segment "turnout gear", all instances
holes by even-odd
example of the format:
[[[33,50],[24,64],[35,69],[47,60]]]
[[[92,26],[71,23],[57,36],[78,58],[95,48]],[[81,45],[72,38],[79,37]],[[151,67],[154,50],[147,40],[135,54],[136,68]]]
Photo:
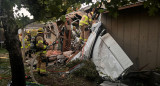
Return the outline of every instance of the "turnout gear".
[[[79,26],[88,25],[90,24],[87,22],[91,22],[93,20],[87,17],[89,16],[83,15],[81,20],[80,21]]]
[[[24,42],[25,46],[24,47],[22,43],[20,44],[22,44],[21,48],[23,48],[28,49],[26,48],[30,47],[30,43],[29,36],[27,34],[24,38]],[[22,42],[22,41],[21,40],[21,42]]]
[[[22,44],[21,48],[23,49],[24,47],[25,50],[25,55],[26,57],[29,53],[29,57],[31,57],[30,50],[29,52],[30,48],[30,44],[29,35],[26,35],[24,38],[24,42],[25,46],[23,46],[22,41],[21,42],[21,46]]]
[[[38,31],[38,33],[43,33],[44,32],[43,28],[39,28]]]
[[[37,71],[41,74],[46,74],[46,63],[47,59],[46,54],[46,50],[47,46],[44,38],[43,29],[40,28],[38,31],[38,33],[36,37],[35,38],[36,51],[38,52],[36,52],[37,56],[38,63],[37,66]]]
[[[82,40],[83,41],[86,42],[89,36],[90,32],[89,28],[90,24],[91,20],[92,21],[91,17],[93,14],[93,12],[90,12],[92,13],[88,13],[90,14],[89,17],[87,15],[83,15],[79,23],[80,28],[81,32],[79,40],[79,42],[80,44]]]
[[[26,31],[27,34],[31,34],[30,33],[29,29],[28,31]]]

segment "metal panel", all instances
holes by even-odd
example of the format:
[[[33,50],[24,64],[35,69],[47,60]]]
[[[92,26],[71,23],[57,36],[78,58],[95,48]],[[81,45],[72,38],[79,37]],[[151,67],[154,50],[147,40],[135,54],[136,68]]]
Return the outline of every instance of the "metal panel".
[[[99,37],[94,48],[93,53],[93,57],[92,59],[94,63],[96,66],[97,71],[98,71],[100,76],[106,78],[106,79],[110,79],[114,81],[118,78],[123,71],[123,69],[116,59],[112,53],[108,48],[105,43],[101,40],[101,37]]]
[[[123,68],[124,69],[128,68],[130,66],[134,64],[132,62],[122,49],[117,43],[111,36],[109,33],[105,35],[102,37],[103,40],[107,45],[115,57],[121,65]]]
[[[98,23],[93,25],[91,29],[93,30],[89,37],[88,38],[88,39],[84,47],[84,54],[86,58],[90,58],[91,53],[94,43],[96,40],[97,33],[101,28],[100,29],[101,23],[102,22],[98,22]],[[93,26],[96,25],[95,27]],[[94,27],[94,31],[93,29]]]
[[[108,32],[106,35],[105,33],[105,35],[101,37],[99,35],[99,37],[95,45],[93,52],[93,62],[95,63],[96,67],[96,68],[99,72],[99,74],[103,77],[107,77],[107,76],[111,78],[113,81],[117,79],[122,73],[132,65],[133,65],[133,64],[129,58],[125,53],[120,47],[117,43],[111,36]]]

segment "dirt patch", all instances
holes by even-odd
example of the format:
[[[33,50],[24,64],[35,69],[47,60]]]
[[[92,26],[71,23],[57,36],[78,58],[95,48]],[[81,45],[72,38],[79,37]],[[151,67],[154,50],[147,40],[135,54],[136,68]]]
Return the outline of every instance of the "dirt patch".
[[[94,70],[86,71],[86,66],[82,67],[81,69],[77,69],[77,72],[67,73],[66,73],[69,68],[70,67],[68,67],[65,65],[53,65],[48,67],[47,68],[48,76],[41,76],[37,74],[39,73],[35,72],[34,73],[35,79],[41,84],[49,86],[96,86],[100,83],[96,83],[99,81],[91,79],[91,78],[94,78],[90,76],[94,76],[97,74],[93,75],[89,75],[93,73],[90,71],[92,71]],[[87,69],[90,69],[92,67],[90,66],[87,67],[91,67],[89,68]],[[28,80],[26,81],[32,81],[30,80],[32,79]],[[85,73],[87,72],[91,72],[89,73]],[[78,71],[78,76],[77,74]],[[72,66],[71,64],[70,66]],[[82,71],[83,69],[84,71]],[[86,72],[84,72],[85,70]],[[97,76],[96,78],[98,78]]]
[[[7,53],[0,53],[0,57],[9,57],[9,54]]]
[[[49,73],[48,76],[44,77],[42,77],[38,75],[36,77],[37,81],[42,84],[50,86],[96,86],[96,83],[94,82],[89,81],[81,77],[77,77],[71,74],[67,75],[69,74],[52,73]]]

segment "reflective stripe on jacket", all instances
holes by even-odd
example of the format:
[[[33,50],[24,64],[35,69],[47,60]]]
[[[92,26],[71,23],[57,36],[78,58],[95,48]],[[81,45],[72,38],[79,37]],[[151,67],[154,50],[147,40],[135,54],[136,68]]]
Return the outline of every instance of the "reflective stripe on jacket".
[[[25,47],[26,48],[30,47],[30,41],[27,41],[27,39],[24,39]],[[23,48],[23,44],[21,43],[22,44],[21,48]]]
[[[88,23],[89,25],[88,20],[91,21],[93,20],[91,19],[89,19],[88,16],[84,15],[83,15],[81,20],[80,21],[79,26],[83,26],[84,24],[88,25]],[[83,21],[83,19],[84,19],[84,20]]]
[[[44,40],[43,37],[39,36],[37,36],[36,43],[36,47],[41,49],[43,49],[41,50],[46,49],[47,46],[44,44]]]

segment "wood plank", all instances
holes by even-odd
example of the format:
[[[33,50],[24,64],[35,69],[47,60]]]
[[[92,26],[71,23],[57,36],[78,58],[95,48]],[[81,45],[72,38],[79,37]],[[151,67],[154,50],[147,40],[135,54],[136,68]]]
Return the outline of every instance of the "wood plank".
[[[125,22],[124,29],[124,50],[129,57],[130,57],[130,53],[131,41],[131,27],[132,19],[132,15],[128,12],[130,11],[126,11],[126,13],[124,17],[124,24]]]
[[[140,21],[139,17],[140,19],[139,9],[138,12],[134,10],[135,13],[132,15],[134,15],[132,20],[132,24],[131,27],[132,25],[131,30],[131,49],[130,47],[131,51],[131,55],[130,53],[131,58],[130,56],[131,59],[133,62],[134,63],[133,68],[134,70],[138,70],[139,66],[138,60],[139,58],[139,40],[140,26]]]
[[[108,14],[104,13],[100,15],[103,15],[101,17],[101,21],[105,28],[106,27],[107,29],[107,15]]]
[[[158,24],[158,28],[159,26],[158,31],[158,35],[159,33],[158,37],[158,41],[157,48],[158,48],[157,53],[157,62],[156,62],[158,67],[159,65],[160,67],[160,17],[158,17],[158,21],[159,19]]]
[[[120,13],[119,17],[118,18],[118,22],[117,27],[118,25],[117,30],[117,40],[118,44],[122,47],[123,50],[124,46],[124,18],[123,13]]]
[[[152,69],[156,67],[156,64],[157,60],[156,62],[157,55],[157,51],[158,37],[158,21],[157,16],[148,16],[149,20],[149,31],[148,36],[149,34],[148,38],[149,36],[148,41],[147,45],[148,43],[147,50],[147,54],[146,52],[148,59],[149,66],[148,64],[149,69]]]
[[[117,22],[117,18],[113,18],[112,16],[112,35],[115,40],[117,40],[117,31],[118,33],[117,28],[117,24],[118,26]]]
[[[147,13],[142,13],[140,17],[140,35],[139,39],[140,37],[139,44],[139,64],[140,68],[139,66],[140,69],[145,66],[146,66],[145,69],[147,69],[147,65],[149,64],[148,61],[147,52],[147,48],[148,36],[148,32],[149,22]]]
[[[112,20],[110,16],[108,14],[106,18],[107,22],[106,21],[107,25],[107,30],[111,35],[112,31],[112,27],[111,20]]]

